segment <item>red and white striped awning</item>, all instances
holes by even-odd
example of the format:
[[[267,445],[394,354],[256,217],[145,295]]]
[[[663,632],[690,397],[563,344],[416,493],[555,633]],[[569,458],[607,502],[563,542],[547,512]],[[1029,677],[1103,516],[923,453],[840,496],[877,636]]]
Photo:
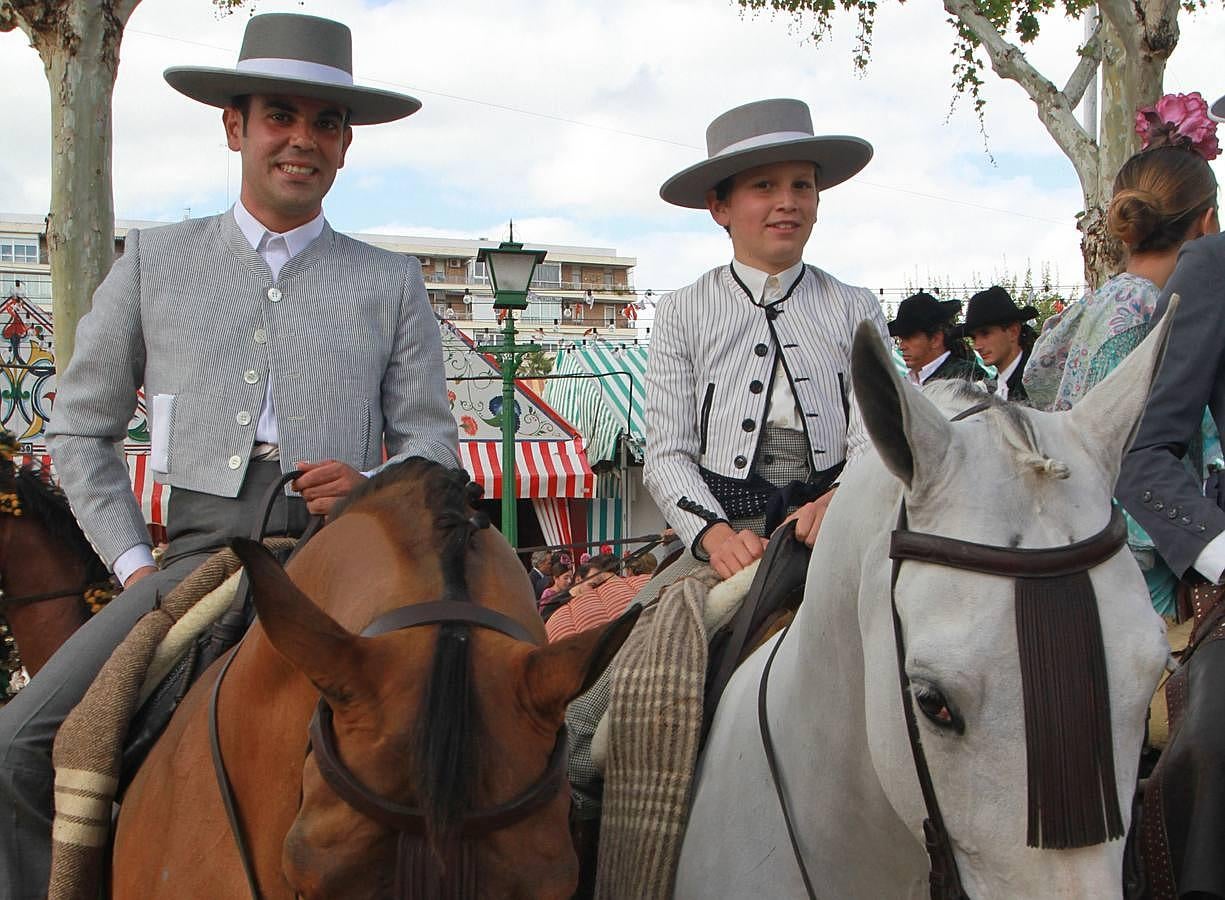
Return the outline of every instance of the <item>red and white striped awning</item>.
[[[587,460],[581,438],[565,441],[516,441],[517,498],[589,498],[594,494],[595,477]],[[475,482],[483,487],[486,500],[502,497],[501,443],[497,441],[477,441],[460,441],[460,461]]]

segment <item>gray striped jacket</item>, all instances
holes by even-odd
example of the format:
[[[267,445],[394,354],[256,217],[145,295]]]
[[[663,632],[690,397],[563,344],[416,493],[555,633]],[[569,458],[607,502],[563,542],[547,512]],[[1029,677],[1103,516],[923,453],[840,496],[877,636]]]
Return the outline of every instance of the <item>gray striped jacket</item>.
[[[646,452],[644,479],[661,512],[691,547],[708,523],[675,505],[684,496],[722,517],[726,515],[700,475],[699,466],[729,478],[746,479],[752,473],[767,411],[776,356],[779,352],[804,422],[815,471],[822,471],[860,453],[868,439],[851,395],[850,355],[853,332],[861,320],[871,320],[889,346],[885,319],[877,298],[867,289],[847,286],[820,269],[809,266],[787,299],[771,304],[778,312],[773,318],[750,298],[725,265],[660,300],[649,350],[645,405]]]
[[[128,234],[126,248],[94,296],[92,309],[79,325],[75,355],[60,379],[47,441],[64,488],[87,535],[106,563],[149,537],[119,450],[142,384],[147,396],[172,395],[167,416],[153,427],[168,429],[166,470],[154,473],[165,484],[228,497],[239,494],[270,370],[283,468],[288,473],[298,461],[334,458],[364,471],[381,463],[384,440],[390,455],[420,455],[454,467],[457,463],[457,429],[447,403],[439,331],[428,302],[418,261],[347,238],[328,228],[274,278],[229,213]]]

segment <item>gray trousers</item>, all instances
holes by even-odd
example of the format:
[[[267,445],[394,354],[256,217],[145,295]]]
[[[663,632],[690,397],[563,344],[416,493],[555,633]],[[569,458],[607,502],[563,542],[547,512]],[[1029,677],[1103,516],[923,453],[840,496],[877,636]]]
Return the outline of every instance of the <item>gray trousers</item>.
[[[122,593],[82,627],[55,653],[44,668],[0,712],[0,897],[4,900],[33,900],[46,897],[49,877],[53,799],[52,743],[60,724],[81,698],[104,663],[140,617],[231,537],[248,536],[262,512],[258,507],[267,488],[281,473],[277,462],[251,462],[239,497],[225,498],[178,489],[172,492],[168,520],[169,544],[162,569]],[[308,518],[303,500],[281,494],[269,524],[268,534],[301,534]]]

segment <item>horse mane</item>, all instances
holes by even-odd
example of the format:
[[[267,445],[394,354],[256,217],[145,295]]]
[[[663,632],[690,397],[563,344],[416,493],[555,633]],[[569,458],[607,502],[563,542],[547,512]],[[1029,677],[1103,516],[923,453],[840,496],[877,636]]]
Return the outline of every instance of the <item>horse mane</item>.
[[[471,808],[479,760],[477,734],[481,724],[471,677],[471,634],[469,624],[452,622],[441,625],[424,694],[425,702],[413,739],[414,755],[421,768],[420,802],[430,829],[430,840],[435,853],[442,857],[441,848],[458,835],[465,811]],[[461,469],[451,469],[421,457],[413,457],[385,468],[351,493],[339,511],[351,509],[365,498],[396,487],[416,487],[425,506],[434,512],[432,524],[443,580],[443,601],[472,602],[466,576],[467,555],[473,535],[490,525],[488,516],[473,509],[483,490]]]
[[[71,509],[67,498],[61,489],[52,482],[46,470],[34,468],[27,464],[15,471],[14,484],[22,514],[37,522],[52,539],[62,544],[85,563],[87,582],[91,584],[109,579],[109,571],[85,536]]]
[[[954,415],[971,405],[985,402],[991,404],[985,412],[992,417],[999,426],[999,433],[1013,454],[1018,466],[1053,479],[1066,479],[1071,471],[1065,463],[1049,456],[1040,449],[1037,434],[1022,405],[1004,401],[990,393],[978,383],[956,379],[946,379],[928,383],[923,393],[948,415]]]

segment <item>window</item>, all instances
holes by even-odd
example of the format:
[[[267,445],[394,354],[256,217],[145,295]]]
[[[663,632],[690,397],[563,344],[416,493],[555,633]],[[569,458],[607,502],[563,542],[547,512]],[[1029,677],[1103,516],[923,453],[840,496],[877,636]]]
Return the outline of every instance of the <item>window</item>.
[[[39,252],[38,239],[35,235],[31,237],[23,236],[0,235],[0,262],[28,264],[39,264]]]
[[[533,275],[532,284],[553,287],[561,287],[561,263],[555,263],[545,262],[538,265]]]
[[[612,288],[614,283],[614,277],[611,269],[605,269],[604,272],[603,282],[605,288]]]
[[[471,264],[470,273],[470,279],[472,283],[481,284],[487,284],[489,280],[486,271],[485,262],[482,260],[473,260]]]

